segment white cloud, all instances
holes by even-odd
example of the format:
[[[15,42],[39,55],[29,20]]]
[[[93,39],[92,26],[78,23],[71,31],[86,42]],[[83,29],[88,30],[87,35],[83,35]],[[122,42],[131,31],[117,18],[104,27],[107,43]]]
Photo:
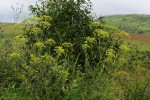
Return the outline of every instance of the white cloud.
[[[150,5],[150,0],[90,0],[93,2],[94,8],[95,11],[98,16],[100,15],[104,15],[119,14],[126,14],[130,13],[129,14],[133,13],[142,14],[150,14],[150,8],[149,3]]]

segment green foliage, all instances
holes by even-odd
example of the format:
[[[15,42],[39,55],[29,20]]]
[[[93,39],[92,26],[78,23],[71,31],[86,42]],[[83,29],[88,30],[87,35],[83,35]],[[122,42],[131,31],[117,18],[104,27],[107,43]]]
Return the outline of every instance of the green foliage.
[[[106,24],[114,26],[121,30],[125,31],[129,33],[145,34],[149,34],[150,29],[148,28],[150,27],[149,22],[150,16],[148,15],[114,15],[112,16],[106,16],[102,19],[104,20]]]
[[[102,23],[97,22],[93,22],[93,20],[90,14],[91,10],[91,5],[90,1],[82,0],[73,1],[75,0],[66,1],[68,0],[57,1],[53,2],[53,0],[44,1],[40,0],[35,7],[31,6],[30,5],[30,9],[35,16],[38,16],[34,18],[30,18],[29,20],[34,23],[35,27],[33,28],[31,27],[29,31],[28,29],[25,33],[29,39],[29,44],[34,45],[34,43],[40,40],[40,42],[45,42],[46,39],[51,38],[56,42],[55,46],[60,46],[64,43],[67,42],[71,43],[73,48],[72,49],[68,57],[71,61],[75,61],[77,59],[73,59],[78,57],[78,62],[76,62],[82,66],[81,70],[85,72],[85,62],[87,62],[83,59],[89,60],[89,65],[91,65],[95,66],[99,63],[104,61],[104,58],[106,58],[105,51],[110,48],[115,49],[115,52],[116,51],[121,43],[121,41],[117,41],[120,39],[114,37],[116,36],[112,33],[118,32],[116,33],[121,33],[120,31],[112,27],[105,25],[100,24]],[[89,47],[87,51],[89,57],[86,56],[84,48],[81,48],[86,45]],[[86,39],[94,39],[96,43],[92,43],[92,41]],[[50,25],[51,26],[48,26],[42,23],[46,23]],[[53,53],[52,50],[55,47],[52,47],[50,51]],[[95,27],[94,23],[99,23]],[[51,18],[48,17],[50,16]]]
[[[12,62],[9,61],[9,55],[13,52],[12,45],[14,44],[10,43],[13,41],[9,40],[6,40],[3,35],[0,39],[0,86],[7,87],[8,84],[5,84],[11,82],[11,83],[15,83],[18,82],[19,84],[19,80],[16,78],[16,74],[13,73],[16,73],[16,69],[14,67],[13,69]]]
[[[122,35],[120,31],[112,27],[102,24],[99,22],[93,22],[91,17],[89,13],[90,9],[88,4],[86,7],[87,2],[83,1],[77,1],[72,0],[68,1],[58,1],[54,3],[50,1],[42,2],[40,8],[37,4],[35,8],[31,7],[32,12],[37,16],[35,17],[24,20],[24,24],[28,26],[24,30],[24,34],[16,37],[14,41],[15,46],[14,47],[15,52],[10,55],[10,61],[13,61],[14,66],[15,65],[18,72],[18,78],[23,81],[21,85],[26,87],[28,94],[34,95],[35,99],[60,99],[65,98],[65,95],[69,95],[76,91],[71,90],[76,87],[75,81],[80,77],[73,76],[78,73],[82,75],[83,72],[88,73],[87,70],[100,70],[101,73],[105,72],[106,64],[113,63],[118,58],[117,54],[120,49],[122,42],[121,38],[118,36]],[[64,90],[68,88],[72,92],[65,92]],[[45,9],[46,13],[45,13],[40,9]],[[60,10],[59,7],[63,7]]]
[[[118,85],[120,85],[122,89],[122,94],[121,92],[122,98],[134,100],[139,100],[141,99],[146,100],[150,97],[149,96],[147,93],[149,90],[150,92],[149,83],[150,85],[149,72],[150,74],[149,70],[146,69],[141,67],[136,67],[133,71],[133,73],[131,74],[127,71],[119,71],[115,73],[114,72],[114,76],[118,82]]]
[[[82,44],[77,44],[82,48],[79,48],[83,51],[79,52],[75,49],[78,49],[72,46],[77,43],[63,42],[55,40],[51,37],[47,36],[48,35],[44,33],[46,28],[51,28],[52,25],[50,24],[49,20],[51,20],[51,17],[47,16],[44,16],[40,17],[30,18],[24,21],[28,26],[24,31],[24,35],[20,35],[16,37],[15,38],[13,45],[14,43],[14,48],[13,48],[16,52],[12,53],[10,56],[10,61],[13,61],[14,66],[16,66],[18,77],[18,79],[22,80],[22,85],[26,87],[28,94],[33,95],[34,95],[35,99],[47,99],[51,98],[55,99],[57,98],[61,99],[65,97],[66,93],[69,95],[71,94],[62,90],[68,88],[72,88],[75,86],[72,87],[72,81],[77,80],[74,76],[78,71],[82,71],[78,74],[81,74],[82,76],[82,72],[86,72],[90,69],[91,71],[95,69],[100,70],[103,72],[105,65],[105,63],[110,62],[106,60],[108,59],[114,62],[117,57],[117,52],[119,49],[119,47],[122,43],[121,39],[113,36],[116,33],[110,33],[111,28],[108,28],[108,26],[99,24],[95,27],[94,23],[99,23],[97,22],[91,23],[90,26],[93,31],[88,37],[80,37],[84,40]],[[103,30],[104,27],[107,27],[106,30]],[[43,23],[47,23],[48,24],[43,24]],[[52,93],[55,92],[55,95]],[[78,53],[78,57],[76,56]],[[76,61],[76,63],[72,62]],[[18,43],[19,40],[19,45]],[[79,55],[81,54],[82,56]]]
[[[44,2],[43,0],[40,0],[35,7],[31,6],[30,5],[30,9],[35,16],[39,17],[44,16],[48,16],[52,17],[51,21],[47,21],[53,25],[49,28],[49,27],[43,31],[46,36],[43,37],[48,37],[53,39],[56,41],[57,45],[61,45],[66,42],[72,43],[74,51],[70,52],[75,56],[75,59],[79,54],[81,52],[80,56],[85,56],[82,54],[82,50],[81,43],[82,45],[85,40],[85,36],[86,37],[93,33],[92,32],[90,25],[90,24],[93,20],[92,16],[91,15],[91,4],[89,0],[67,0],[48,0]],[[83,62],[81,59],[85,59],[80,57],[78,58],[80,59],[79,61]]]
[[[1,35],[2,33],[5,37],[5,39],[13,39],[15,36],[20,35],[23,33],[22,27],[23,29],[24,25],[23,24],[19,24],[5,23],[0,23],[0,30],[2,31]]]
[[[48,1],[39,0],[39,4],[36,5],[36,7],[31,6],[30,9],[35,15],[35,17],[29,18],[23,21],[25,27],[23,34],[15,37],[11,43],[11,48],[7,48],[8,43],[3,45],[6,45],[4,50],[2,48],[3,53],[0,53],[0,61],[2,70],[0,70],[0,76],[2,79],[2,89],[0,89],[0,96],[4,99],[16,99],[48,100],[52,99],[53,100],[58,99],[62,100],[71,99],[84,99],[88,100],[99,99],[105,100],[128,99],[145,99],[149,98],[148,94],[149,88],[149,70],[147,71],[148,67],[143,65],[145,63],[149,64],[149,56],[142,60],[140,59],[132,60],[132,58],[137,57],[136,52],[131,50],[130,45],[125,44],[121,38],[123,35],[129,37],[129,34],[121,31],[113,27],[100,22],[95,22],[91,17],[89,12],[91,8],[88,4],[89,1],[81,0],[58,0],[46,0]],[[142,61],[146,61],[143,64]],[[148,53],[144,54],[147,55]]]
[[[52,19],[50,23],[52,24],[51,28],[47,28],[49,29],[45,30],[45,34],[47,34],[51,37],[57,42],[61,41],[62,42],[69,42],[73,43],[77,42],[80,44],[84,40],[80,37],[84,37],[90,34],[91,33],[89,29],[90,28],[89,26],[92,20],[91,11],[91,4],[89,0],[46,0],[48,1],[39,0],[39,1],[35,7],[34,6],[30,6],[30,9],[35,16],[40,17],[44,15],[52,17]],[[52,34],[50,33],[51,31],[52,33]]]

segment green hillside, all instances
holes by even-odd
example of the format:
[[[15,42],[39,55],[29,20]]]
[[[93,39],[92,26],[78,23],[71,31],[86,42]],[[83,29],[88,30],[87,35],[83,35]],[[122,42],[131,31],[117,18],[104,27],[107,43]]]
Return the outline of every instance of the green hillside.
[[[6,39],[11,39],[18,35],[22,34],[23,32],[23,30],[22,30],[24,26],[23,24],[19,24],[9,23],[0,23],[0,36],[4,35]]]
[[[121,30],[131,33],[146,34],[150,34],[150,15],[142,15],[134,14],[130,14],[128,15],[118,15],[104,16],[104,19],[105,23],[116,27]]]

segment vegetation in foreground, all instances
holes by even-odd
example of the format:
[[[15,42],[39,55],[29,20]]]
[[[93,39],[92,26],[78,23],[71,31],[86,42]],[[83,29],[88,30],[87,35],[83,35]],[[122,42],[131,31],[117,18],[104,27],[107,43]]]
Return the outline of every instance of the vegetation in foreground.
[[[150,98],[149,94],[150,90],[150,71],[149,67],[150,53],[149,51],[139,51],[136,46],[128,45],[127,46],[121,38],[122,35],[128,36],[128,34],[124,32],[118,30],[113,27],[103,24],[99,22],[94,22],[89,13],[90,9],[89,2],[69,0],[64,2],[58,1],[54,3],[52,2],[38,2],[42,4],[42,6],[38,5],[34,7],[33,6],[29,7],[35,16],[35,17],[24,20],[24,25],[28,25],[24,29],[23,34],[18,36],[13,40],[9,42],[2,38],[2,42],[0,57],[0,95],[1,99],[21,100],[19,99],[33,100],[68,99],[103,100],[114,100],[118,99],[133,100],[147,100]],[[43,12],[42,8],[46,9],[44,10],[49,12]],[[82,16],[79,21],[79,16]],[[65,7],[61,9],[58,7]]]

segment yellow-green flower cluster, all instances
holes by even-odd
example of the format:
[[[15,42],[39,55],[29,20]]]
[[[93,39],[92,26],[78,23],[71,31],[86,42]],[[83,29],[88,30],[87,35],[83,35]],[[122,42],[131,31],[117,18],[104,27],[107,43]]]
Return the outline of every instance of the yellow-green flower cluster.
[[[39,27],[48,28],[46,27],[51,27],[52,25],[48,22],[46,22],[42,21],[39,25],[41,26]]]
[[[29,41],[28,40],[27,38],[20,38],[20,41],[25,43]]]
[[[21,43],[25,43],[28,42],[28,39],[21,35],[19,35],[15,37],[15,40],[21,42]]]
[[[38,42],[34,44],[34,48],[42,50],[40,49],[43,49],[45,47],[44,43],[40,42]]]
[[[82,45],[82,47],[85,51],[88,47],[89,48],[91,47],[89,45],[85,43],[85,44]]]
[[[94,21],[96,22],[92,22],[91,25],[96,28],[100,26],[100,22]]]
[[[113,49],[109,49],[106,51],[106,55],[111,58],[115,58],[116,56],[115,55],[115,51]]]
[[[79,80],[75,79],[72,81],[72,88],[74,88],[78,87],[78,83],[77,85],[78,81]]]
[[[52,18],[49,16],[43,15],[42,18],[42,20],[46,21],[50,21]]]
[[[25,36],[19,35],[15,37],[15,39],[19,39]]]
[[[96,43],[96,39],[93,37],[86,37],[86,42],[92,44]]]
[[[20,58],[20,53],[13,53],[10,55],[10,59],[16,59]]]
[[[47,53],[45,53],[44,57],[43,55],[44,61],[44,62],[49,64],[50,65],[54,64],[55,63],[55,59],[50,55]]]
[[[40,22],[40,26],[44,28],[46,28],[52,26],[49,22],[52,18],[49,16],[44,15],[44,17],[43,15],[41,19],[43,20]]]
[[[42,21],[45,22],[51,21],[49,20],[53,19],[49,16],[43,15],[45,16],[39,17],[32,17],[24,20],[23,23],[33,24],[34,25],[39,24],[37,23]]]
[[[123,44],[124,45],[119,46],[120,49],[125,51],[129,51],[130,50],[128,46]]]
[[[60,73],[62,78],[66,80],[69,74],[67,70],[61,70]]]
[[[68,48],[72,47],[72,44],[68,42],[66,42],[62,44],[63,47]]]
[[[39,17],[35,17],[37,16],[29,18],[28,19],[28,20],[33,21],[38,21],[43,20]]]
[[[42,33],[42,30],[40,28],[36,27],[35,27],[31,29],[31,34],[37,35],[38,34]]]
[[[94,31],[94,35],[96,35],[96,36],[104,38],[109,37],[109,33],[101,29],[98,29]]]
[[[59,56],[63,54],[64,54],[65,50],[62,48],[64,47],[58,46],[56,47],[55,47],[54,51],[58,54],[56,55],[60,55]]]
[[[68,85],[67,87],[63,87],[62,89],[64,93],[67,93],[68,91]]]
[[[45,42],[46,45],[53,45],[57,43],[52,39],[47,39]]]
[[[29,18],[28,18],[24,20],[23,19],[23,23],[28,23],[28,21],[31,25],[31,22],[35,22],[43,20],[39,17],[35,17],[37,16]]]
[[[30,58],[32,62],[33,61],[35,63],[40,63],[40,58],[38,57],[34,54],[30,54]]]
[[[122,31],[124,32],[121,32],[122,35],[130,39],[130,34],[126,32]]]

